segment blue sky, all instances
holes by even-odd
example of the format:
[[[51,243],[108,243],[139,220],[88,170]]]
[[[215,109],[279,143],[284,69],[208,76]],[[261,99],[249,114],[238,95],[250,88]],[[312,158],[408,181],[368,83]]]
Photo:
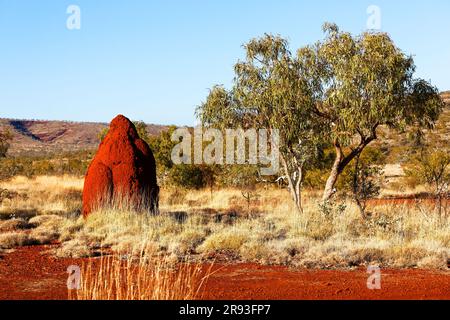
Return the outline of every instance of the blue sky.
[[[341,1],[247,0],[152,0],[0,0],[0,117],[31,119],[44,119],[109,122],[116,114],[122,113],[135,120],[143,120],[150,123],[186,125],[194,124],[194,109],[203,101],[214,84],[230,86],[233,76],[233,65],[243,54],[242,45],[250,39],[268,33],[279,34],[289,39],[293,50],[322,38],[321,26],[325,21],[336,22],[343,30],[359,33],[366,28],[368,6],[374,4],[381,8],[382,30],[390,33],[397,45],[407,53],[415,56],[418,76],[429,80],[441,90],[450,90],[450,2],[446,0],[414,1],[354,0]],[[81,8],[81,30],[66,29],[67,7],[73,4]]]

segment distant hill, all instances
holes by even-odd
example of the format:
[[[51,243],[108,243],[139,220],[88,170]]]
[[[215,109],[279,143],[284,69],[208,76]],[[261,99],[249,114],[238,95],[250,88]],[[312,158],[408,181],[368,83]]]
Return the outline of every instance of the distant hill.
[[[9,153],[10,156],[32,155],[37,156],[62,152],[86,150],[92,150],[97,148],[98,144],[98,133],[109,125],[105,123],[95,123],[79,122],[57,121],[27,120],[5,119],[0,119],[0,130],[7,128],[13,135],[13,141]],[[150,135],[156,135],[168,127],[167,126],[155,125],[147,125],[147,130]]]
[[[71,122],[65,121],[18,120],[12,119],[0,119],[0,130],[7,128],[13,133],[13,141],[9,153],[10,156],[30,155],[43,155],[61,152],[87,150],[93,150],[97,148],[98,144],[98,133],[109,125],[105,123]],[[441,94],[448,107],[446,109],[438,122],[436,130],[437,138],[436,144],[447,145],[450,137],[450,91],[446,91]],[[390,149],[394,148],[408,147],[405,134],[400,134],[388,130],[384,130],[383,134],[385,139],[383,143],[379,143]],[[147,129],[150,135],[156,135],[169,127],[161,125],[148,124]],[[398,163],[399,159],[394,156],[393,162]]]

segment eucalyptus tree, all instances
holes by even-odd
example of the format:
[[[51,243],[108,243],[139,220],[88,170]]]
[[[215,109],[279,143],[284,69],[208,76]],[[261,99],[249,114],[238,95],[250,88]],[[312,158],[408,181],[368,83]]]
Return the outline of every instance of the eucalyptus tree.
[[[240,127],[244,128],[267,129],[270,135],[274,134],[276,130],[280,138],[280,144],[274,147],[279,149],[282,164],[292,197],[299,212],[303,212],[301,198],[302,184],[308,164],[315,154],[316,141],[322,138],[318,132],[322,126],[316,125],[312,111],[315,101],[309,85],[298,73],[298,63],[289,50],[287,41],[281,37],[266,34],[264,37],[252,40],[244,46],[246,53],[245,61],[240,61],[234,66],[235,76],[233,88],[228,90],[221,86],[214,86],[205,102],[198,107],[197,114],[203,125],[217,127],[223,129]]]
[[[324,24],[324,31],[326,35],[324,40],[315,44],[298,50],[297,59],[301,76],[306,80],[315,100],[313,111],[327,130],[326,136],[335,148],[335,160],[330,172],[323,194],[323,201],[328,201],[333,196],[337,180],[346,167],[372,142],[377,139],[377,129],[384,125],[401,130],[410,125],[416,125],[420,128],[431,128],[439,116],[444,105],[437,89],[425,80],[414,78],[415,65],[412,57],[404,54],[386,33],[366,32],[358,36],[353,36],[349,33],[343,32],[334,24]]]
[[[323,194],[323,202],[330,200],[334,193],[336,182],[346,167],[365,150],[367,146],[378,138],[377,131],[382,125],[399,130],[413,125],[420,129],[433,127],[444,106],[437,89],[425,80],[414,78],[415,67],[413,58],[404,54],[386,33],[367,32],[357,36],[341,31],[335,24],[324,24],[325,39],[313,45],[299,49],[296,56],[291,55],[286,40],[278,36],[266,35],[259,39],[254,39],[244,46],[246,50],[246,60],[236,63],[234,85],[230,91],[220,86],[213,87],[206,101],[196,111],[204,125],[222,128],[244,127],[265,128],[270,131],[279,130],[281,141],[279,147],[281,160],[291,193],[299,211],[301,211],[301,189],[306,170],[316,159],[316,155],[325,140],[335,148],[335,159],[330,171]]]

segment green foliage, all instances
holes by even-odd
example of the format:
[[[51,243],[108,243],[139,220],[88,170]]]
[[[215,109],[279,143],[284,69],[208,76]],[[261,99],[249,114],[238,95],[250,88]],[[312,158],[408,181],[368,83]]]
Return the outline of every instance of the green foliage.
[[[150,137],[147,131],[147,127],[145,123],[142,121],[134,121],[133,123],[135,126],[138,134],[140,138],[148,143],[149,143],[150,139]]]
[[[109,132],[109,128],[107,127],[102,129],[101,129],[97,135],[97,137],[100,143],[101,142],[102,142],[108,133]]]
[[[231,186],[241,188],[244,184],[248,185],[250,184],[257,185],[257,168],[250,166],[229,166],[207,165],[175,165],[171,159],[171,154],[173,149],[177,142],[172,141],[171,136],[176,129],[175,125],[161,132],[158,136],[150,137],[149,144],[155,157],[157,165],[158,179],[161,184],[164,185],[188,188],[189,189],[212,188],[217,185],[227,187]]]
[[[383,172],[381,167],[362,161],[358,156],[354,161],[354,165],[352,168],[352,180],[351,185],[353,197],[363,217],[367,217],[366,216],[367,201],[378,196],[379,196],[381,187],[381,179]]]
[[[0,180],[6,180],[10,178],[18,175],[22,175],[29,176],[30,171],[26,169],[33,167],[32,166],[32,161],[29,159],[21,159],[9,158],[0,159]]]
[[[325,24],[324,29],[326,36],[325,40],[314,45],[303,48],[298,51],[298,59],[301,69],[311,84],[311,90],[317,98],[315,112],[329,126],[332,140],[338,139],[342,146],[351,144],[351,139],[356,135],[366,138],[371,137],[379,126],[385,124],[395,128],[403,128],[407,125],[419,124],[423,127],[432,127],[442,111],[443,105],[437,89],[422,79],[413,78],[415,67],[412,57],[405,55],[394,43],[387,33],[380,33],[366,32],[356,37],[349,33],[341,32],[336,25]]]
[[[445,215],[447,212],[447,206],[444,206],[443,199],[450,197],[450,152],[448,148],[442,149],[424,148],[420,154],[414,157],[406,171],[408,177],[413,180],[427,184],[433,189],[436,200],[436,208],[440,216],[444,210]]]
[[[330,143],[324,143],[317,149],[318,153],[315,161],[310,164],[310,168],[307,172],[305,178],[304,185],[309,188],[317,190],[323,188],[327,180],[329,173],[329,169],[332,165],[335,158],[334,149]]]
[[[449,150],[442,149],[436,150],[431,148],[422,150],[421,154],[413,158],[409,167],[407,170],[407,175],[418,179],[420,182],[428,184],[433,187],[437,195],[447,191],[448,186],[450,183],[450,154]]]
[[[347,208],[346,204],[344,203],[339,203],[327,202],[325,203],[319,203],[318,208],[319,206],[319,212],[323,215],[328,218],[332,218],[334,216],[339,216],[343,214]],[[332,220],[328,221],[332,223]]]
[[[93,153],[89,151],[81,151],[79,152],[37,157],[20,157],[0,159],[0,180],[5,180],[20,175],[31,177],[42,175],[61,175],[66,174],[80,176],[84,176],[91,159],[92,159]]]
[[[300,191],[307,165],[317,153],[316,148],[321,136],[318,132],[322,126],[316,126],[311,111],[314,101],[313,96],[309,90],[307,80],[299,76],[298,63],[289,50],[287,41],[280,37],[266,34],[263,38],[250,40],[244,47],[246,51],[246,59],[237,63],[234,68],[236,74],[233,88],[229,91],[220,86],[214,86],[206,100],[197,110],[197,115],[205,126],[215,127],[223,129],[230,128],[266,128],[272,134],[274,130],[278,130],[282,144],[277,146],[280,150],[285,176],[288,180],[292,195],[297,207],[301,212]]]
[[[304,186],[308,188],[317,190],[318,189],[322,188],[323,186],[326,182],[328,175],[328,170],[324,169],[319,169],[315,168],[308,171],[304,181]]]
[[[170,171],[174,165],[171,159],[171,154],[172,150],[176,144],[176,142],[171,141],[171,137],[176,128],[175,126],[171,126],[166,130],[162,131],[158,136],[150,137],[148,142],[151,149],[154,155],[157,165],[158,177],[161,182],[164,183]]]
[[[177,129],[175,126],[171,126],[166,130],[162,131],[158,136],[150,137],[148,141],[156,160],[157,166],[157,173],[159,182],[163,185],[168,185],[190,189],[198,189],[206,187],[212,188],[215,182],[215,175],[213,166],[199,165],[175,165],[171,159],[171,153],[176,144],[177,143],[171,140],[172,133]]]
[[[4,130],[3,132],[0,132],[0,158],[2,158],[6,157],[6,155],[10,146],[10,143],[12,139],[12,135],[11,134],[8,130]]]
[[[367,147],[361,154],[356,157],[344,171],[338,184],[337,183],[338,188],[351,195],[358,207],[362,216],[366,218],[366,213],[367,201],[378,196],[380,192],[383,175],[383,166],[385,163],[386,156],[380,149],[372,147]]]
[[[381,176],[381,168],[386,164],[385,160],[386,156],[380,149],[373,147],[367,147],[357,158],[353,159],[349,166],[343,172],[340,180],[337,185],[339,189],[342,189],[342,191],[352,193],[354,188],[354,182],[356,165],[358,165],[359,169],[363,171],[373,171],[371,175],[377,176]]]
[[[218,178],[218,182],[221,186],[238,188],[243,190],[248,189],[254,188],[260,181],[257,167],[250,165],[228,165],[223,167]]]
[[[170,182],[173,186],[179,187],[187,189],[200,189],[206,186],[207,182],[207,172],[204,172],[202,166],[192,165],[188,165],[182,164],[174,166],[170,172],[169,176]]]
[[[336,148],[336,161],[332,168],[324,194],[324,200],[328,200],[339,177],[344,170],[370,143],[378,138],[377,130],[382,124],[399,130],[414,125],[420,128],[432,128],[442,111],[443,104],[437,89],[424,80],[413,78],[415,67],[413,59],[403,53],[386,33],[367,32],[355,37],[349,33],[341,32],[336,25],[327,24],[323,27],[326,34],[325,40],[314,45],[303,48],[298,51],[298,59],[301,72],[309,81],[316,100],[314,112],[327,129],[329,140]],[[345,148],[350,148],[349,152],[345,154]]]
[[[246,59],[236,64],[234,85],[230,92],[219,86],[213,87],[206,101],[197,109],[197,115],[205,125],[222,128],[231,127],[245,127],[279,129],[282,142],[280,148],[284,170],[295,199],[307,170],[316,169],[317,159],[326,142],[334,147],[336,155],[324,192],[324,200],[328,200],[332,195],[336,183],[346,167],[373,141],[377,139],[377,130],[382,124],[400,130],[412,124],[420,128],[432,128],[442,111],[443,103],[436,88],[424,80],[413,78],[415,68],[413,59],[403,53],[386,33],[365,32],[357,37],[342,31],[335,24],[324,24],[326,38],[314,45],[299,49],[295,57],[291,54],[286,40],[278,36],[266,35],[259,39],[254,39],[245,45]]]

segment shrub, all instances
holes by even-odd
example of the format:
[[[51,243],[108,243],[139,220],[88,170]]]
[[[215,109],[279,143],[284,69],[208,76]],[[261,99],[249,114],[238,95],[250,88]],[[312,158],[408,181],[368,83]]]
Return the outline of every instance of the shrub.
[[[238,252],[241,247],[249,238],[249,234],[242,231],[237,230],[233,228],[229,228],[218,232],[211,235],[205,240],[203,244],[199,246],[198,251],[204,253],[210,253],[218,251],[229,251]]]
[[[31,244],[32,242],[27,234],[23,232],[6,232],[8,233],[4,233],[0,234],[0,248],[3,249],[11,249],[13,248]]]
[[[199,189],[204,188],[207,184],[207,175],[205,169],[201,166],[193,165],[189,165],[181,164],[173,167],[169,175],[169,179],[172,185],[177,187],[181,187],[187,189]]]
[[[19,218],[17,219],[12,219],[4,221],[0,221],[0,232],[8,232],[26,229],[29,229],[32,225],[27,222],[26,220]]]

